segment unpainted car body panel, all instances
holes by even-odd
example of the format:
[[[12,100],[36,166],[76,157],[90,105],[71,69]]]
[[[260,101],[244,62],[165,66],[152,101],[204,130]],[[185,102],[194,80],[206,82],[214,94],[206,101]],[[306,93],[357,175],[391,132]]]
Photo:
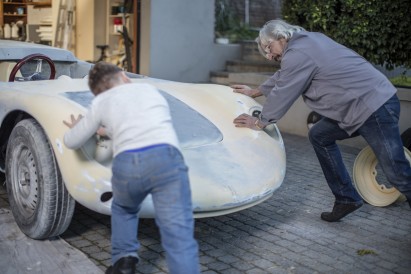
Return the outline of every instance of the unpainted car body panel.
[[[10,40],[1,40],[0,51],[0,61],[11,60],[18,60],[22,59],[27,56],[32,54],[41,53],[49,57],[54,61],[63,61],[76,62],[78,61],[74,55],[69,51],[63,49],[55,48],[39,44],[29,43],[22,43]]]
[[[264,131],[256,131],[244,128],[236,128],[232,120],[241,113],[251,113],[256,110],[261,110],[261,106],[254,99],[235,93],[228,87],[210,84],[188,84],[156,79],[130,74],[133,82],[149,83],[157,87],[165,96],[169,103],[174,125],[180,141],[181,150],[188,166],[192,192],[193,208],[195,217],[207,217],[231,213],[257,204],[272,196],[274,191],[281,185],[285,175],[286,164],[284,143],[276,126],[272,125]],[[84,65],[65,51],[63,55],[55,58],[59,60],[67,60],[68,69],[65,62],[58,62],[57,79],[26,82],[0,82],[0,122],[3,129],[7,126],[8,117],[17,112],[33,117],[42,127],[53,150],[66,187],[71,196],[78,202],[90,209],[103,214],[110,214],[111,196],[111,158],[109,142],[102,142],[95,135],[80,150],[71,150],[65,147],[63,140],[64,133],[69,129],[61,122],[68,119],[71,114],[86,114],[87,106],[75,101],[77,96],[84,96],[91,102],[92,96],[87,84],[87,78],[71,78],[63,74],[81,76],[90,64]],[[154,217],[154,212],[151,197],[147,197],[142,206],[140,217]],[[33,50],[53,56],[61,53],[59,49],[40,46],[26,51],[30,55]],[[7,56],[7,62],[16,61],[20,55],[8,56],[12,51],[2,49],[0,53],[0,58]],[[184,105],[190,115],[183,115],[179,109]],[[198,121],[205,121],[198,126]],[[81,67],[78,72],[74,68]],[[8,71],[0,71],[4,75]]]
[[[188,144],[182,146],[182,152],[189,166],[189,172],[192,188],[194,211],[205,216],[210,212],[222,210],[221,214],[231,209],[249,204],[271,196],[274,190],[280,186],[285,174],[285,152],[281,137],[277,141],[263,132],[233,127],[232,120],[236,114],[248,111],[255,103],[252,99],[232,92],[224,87],[217,87],[222,90],[213,91],[209,85],[193,85],[147,79],[137,79],[132,82],[149,82],[189,105],[209,120],[223,132],[224,138],[221,142],[193,148]],[[111,190],[109,165],[102,169],[102,164],[86,157],[83,152],[70,150],[65,147],[62,139],[68,128],[61,122],[72,114],[85,113],[86,109],[61,95],[64,92],[84,91],[88,89],[86,79],[72,79],[63,76],[62,79],[36,82],[27,82],[19,83],[19,89],[15,88],[16,84],[0,83],[0,97],[2,116],[15,108],[28,113],[41,123],[54,149],[62,175],[69,193],[80,203],[93,210],[105,214],[110,214],[110,201],[102,202],[101,195]],[[140,215],[149,217],[153,215],[151,202],[147,200]],[[83,149],[94,147],[95,143],[91,140]],[[207,104],[213,104],[212,112]],[[87,153],[91,158],[95,152]],[[227,104],[230,100],[236,104]]]

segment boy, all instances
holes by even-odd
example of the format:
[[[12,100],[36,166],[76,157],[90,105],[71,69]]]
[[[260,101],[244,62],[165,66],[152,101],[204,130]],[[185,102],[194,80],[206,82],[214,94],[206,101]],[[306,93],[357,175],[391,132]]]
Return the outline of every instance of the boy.
[[[78,150],[93,134],[106,135],[113,140],[112,185],[113,193],[111,222],[112,228],[112,264],[105,273],[134,273],[138,258],[137,251],[140,245],[137,239],[138,221],[138,213],[142,202],[148,194],[152,195],[157,224],[159,228],[168,266],[170,273],[199,273],[198,245],[193,235],[194,223],[192,211],[191,194],[188,176],[188,171],[181,153],[175,131],[173,127],[167,102],[152,85],[132,83],[123,71],[112,64],[100,62],[93,67],[89,74],[89,86],[95,97],[92,102],[90,109],[84,117],[71,115],[71,122],[62,121],[71,129],[64,135],[64,143],[69,148]]]

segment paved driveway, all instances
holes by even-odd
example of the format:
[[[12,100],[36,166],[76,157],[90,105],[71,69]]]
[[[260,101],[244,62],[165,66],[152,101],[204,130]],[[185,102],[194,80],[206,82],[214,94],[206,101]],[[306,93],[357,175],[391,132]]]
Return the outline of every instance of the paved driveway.
[[[364,273],[411,273],[411,210],[405,202],[398,202],[384,208],[374,207],[366,204],[359,210],[336,223],[327,223],[320,219],[321,212],[332,208],[333,198],[327,186],[312,148],[306,138],[284,134],[287,154],[287,174],[283,184],[273,197],[258,206],[226,216],[196,220],[195,235],[200,245],[200,258],[202,273]],[[110,264],[110,238],[109,217],[92,212],[78,205],[74,217],[67,232],[61,237],[74,247],[82,251],[98,266],[103,270]],[[153,220],[145,219],[140,221],[139,236],[142,246],[139,253],[142,259],[138,267],[140,273],[167,273],[163,252],[158,231]],[[343,156],[350,171],[356,154],[358,150],[343,146]],[[5,200],[4,185],[0,189],[1,199]]]

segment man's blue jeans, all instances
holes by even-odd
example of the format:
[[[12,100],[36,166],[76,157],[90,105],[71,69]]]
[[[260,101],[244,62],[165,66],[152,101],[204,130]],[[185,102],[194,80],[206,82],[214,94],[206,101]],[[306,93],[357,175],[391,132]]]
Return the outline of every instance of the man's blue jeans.
[[[148,194],[152,195],[155,212],[155,220],[160,232],[162,245],[166,253],[166,260],[170,273],[199,273],[198,245],[194,237],[194,222],[192,210],[191,193],[188,176],[188,169],[179,150],[169,145],[161,145],[146,149],[121,153],[114,158],[112,169],[113,173],[112,182],[113,195],[111,220],[112,228],[112,260],[113,264],[122,257],[131,256],[139,257],[136,253],[140,246],[137,239],[138,229],[138,212],[142,202]]]
[[[310,129],[309,138],[313,146],[321,166],[327,182],[336,199],[336,203],[347,204],[354,204],[358,205],[362,204],[362,199],[353,185],[350,177],[343,162],[341,154],[335,140],[342,140],[360,135],[366,140],[374,152],[389,182],[407,197],[408,201],[411,201],[411,167],[405,156],[399,130],[398,124],[400,109],[400,104],[397,96],[393,95],[385,104],[372,114],[358,130],[353,135],[349,136],[345,131],[340,128],[336,122],[327,118],[323,118]]]

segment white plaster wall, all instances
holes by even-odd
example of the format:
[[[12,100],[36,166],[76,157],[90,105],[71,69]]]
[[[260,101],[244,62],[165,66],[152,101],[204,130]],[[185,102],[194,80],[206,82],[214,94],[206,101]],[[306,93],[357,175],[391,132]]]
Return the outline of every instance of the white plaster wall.
[[[184,82],[209,82],[209,74],[211,70],[220,70],[224,69],[226,60],[241,58],[241,49],[240,45],[218,45],[214,43],[214,1],[194,0],[175,0],[171,1],[157,0],[142,0],[141,25],[141,53],[140,73],[151,77]]]
[[[51,16],[51,12],[52,12],[50,7],[36,8],[33,7],[33,5],[28,5],[27,8],[27,24],[40,25],[45,17],[47,17]]]

